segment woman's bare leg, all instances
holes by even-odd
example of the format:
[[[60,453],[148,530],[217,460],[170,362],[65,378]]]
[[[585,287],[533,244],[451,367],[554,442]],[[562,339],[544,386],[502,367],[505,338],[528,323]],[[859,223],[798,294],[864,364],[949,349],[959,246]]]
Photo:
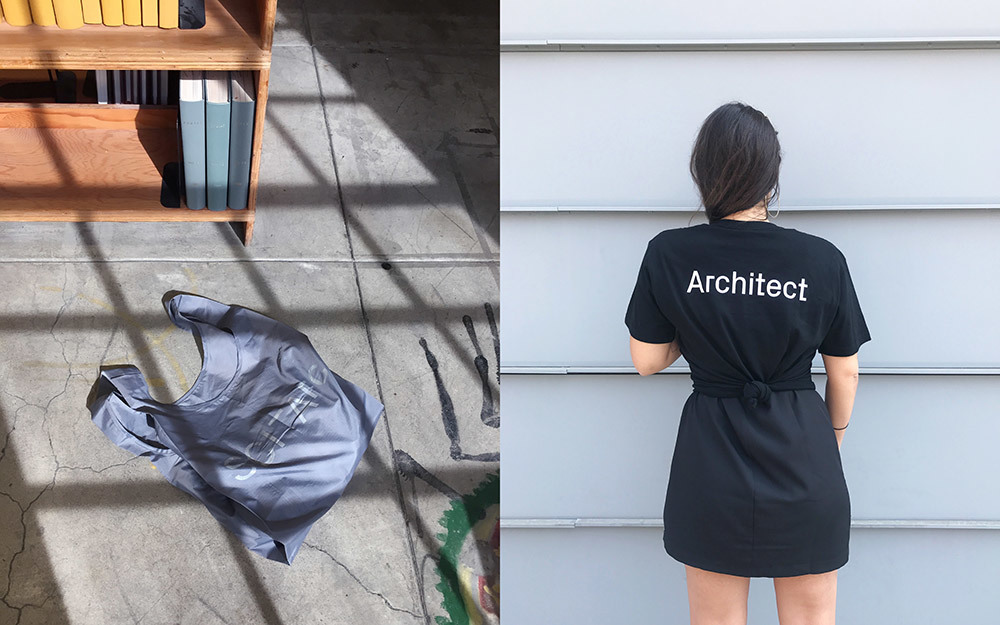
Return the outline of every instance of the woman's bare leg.
[[[826,573],[774,578],[775,594],[780,625],[835,625],[837,578],[837,569]]]
[[[750,578],[717,573],[685,565],[689,600],[691,625],[747,625],[748,601]]]

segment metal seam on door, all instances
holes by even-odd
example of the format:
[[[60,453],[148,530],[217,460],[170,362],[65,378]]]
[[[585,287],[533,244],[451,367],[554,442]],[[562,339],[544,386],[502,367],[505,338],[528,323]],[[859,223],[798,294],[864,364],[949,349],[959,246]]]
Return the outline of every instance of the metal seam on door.
[[[638,375],[633,367],[625,366],[572,366],[501,365],[500,370],[501,375],[560,375],[583,374]],[[972,375],[993,376],[1000,375],[1000,367],[860,367],[859,372],[864,375]],[[669,371],[661,371],[654,375],[690,374],[690,368],[683,366],[671,367]],[[813,366],[810,372],[815,375],[823,375],[826,371],[821,367]]]
[[[1000,204],[913,204],[909,205],[817,205],[781,206],[781,212],[821,212],[844,211],[907,211],[942,210],[998,210]],[[500,212],[505,213],[593,212],[600,213],[650,213],[668,212],[691,213],[701,212],[701,208],[661,206],[588,206],[554,205],[552,206],[500,206]]]
[[[844,50],[991,49],[1000,48],[1000,39],[993,37],[923,37],[919,38],[824,38],[770,39],[632,40],[573,40],[569,39],[507,40],[500,42],[500,52],[597,52],[718,51],[751,51],[758,50],[777,51]]]
[[[590,528],[663,528],[663,520],[660,518],[500,518],[500,529],[567,529]],[[988,529],[995,530],[1000,529],[1000,520],[921,519],[852,519],[850,528],[863,529]]]

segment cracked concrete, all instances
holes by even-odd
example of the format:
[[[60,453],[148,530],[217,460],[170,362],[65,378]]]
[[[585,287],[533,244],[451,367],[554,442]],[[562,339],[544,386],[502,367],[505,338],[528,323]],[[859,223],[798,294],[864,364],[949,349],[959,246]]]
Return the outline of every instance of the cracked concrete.
[[[279,0],[255,240],[245,249],[227,224],[0,223],[0,501],[0,625],[233,624],[425,624],[460,622],[456,611],[474,611],[471,622],[498,623],[491,604],[499,571],[490,537],[496,507],[484,487],[499,465],[499,390],[494,349],[499,311],[498,8],[392,2]],[[344,497],[315,525],[292,567],[253,555],[221,527],[197,501],[168,484],[149,462],[117,448],[91,423],[85,403],[102,365],[134,364],[141,370],[155,399],[170,402],[190,388],[202,365],[193,337],[169,324],[160,299],[169,290],[187,291],[258,310],[304,331],[332,369],[380,397],[387,410]],[[459,540],[444,539],[447,523]]]

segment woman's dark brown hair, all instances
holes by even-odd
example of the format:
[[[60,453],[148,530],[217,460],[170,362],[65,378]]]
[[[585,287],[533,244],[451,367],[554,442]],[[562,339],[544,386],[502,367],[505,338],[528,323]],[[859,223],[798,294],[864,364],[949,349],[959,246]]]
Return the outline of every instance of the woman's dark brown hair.
[[[776,131],[766,116],[758,110],[746,104],[734,101],[721,105],[706,118],[699,132],[693,148],[690,163],[690,172],[699,189],[709,222],[715,221],[730,214],[753,207],[765,199],[769,192],[774,191],[765,208],[774,203],[779,191],[778,183],[781,153]]]

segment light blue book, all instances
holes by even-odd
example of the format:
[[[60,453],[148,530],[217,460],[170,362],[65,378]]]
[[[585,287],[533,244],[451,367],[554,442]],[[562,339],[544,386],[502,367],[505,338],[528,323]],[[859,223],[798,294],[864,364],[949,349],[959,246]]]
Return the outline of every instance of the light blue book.
[[[243,209],[247,208],[255,108],[253,73],[246,71],[235,71],[231,73],[231,108],[230,131],[228,204],[231,209]]]
[[[206,205],[206,137],[204,87],[203,71],[181,71],[179,90],[179,111],[181,123],[181,132],[186,202],[189,209],[203,209]]]
[[[207,205],[209,209],[218,211],[227,209],[229,152],[230,140],[230,116],[231,112],[228,71],[206,71],[205,76],[206,114],[206,163]]]

